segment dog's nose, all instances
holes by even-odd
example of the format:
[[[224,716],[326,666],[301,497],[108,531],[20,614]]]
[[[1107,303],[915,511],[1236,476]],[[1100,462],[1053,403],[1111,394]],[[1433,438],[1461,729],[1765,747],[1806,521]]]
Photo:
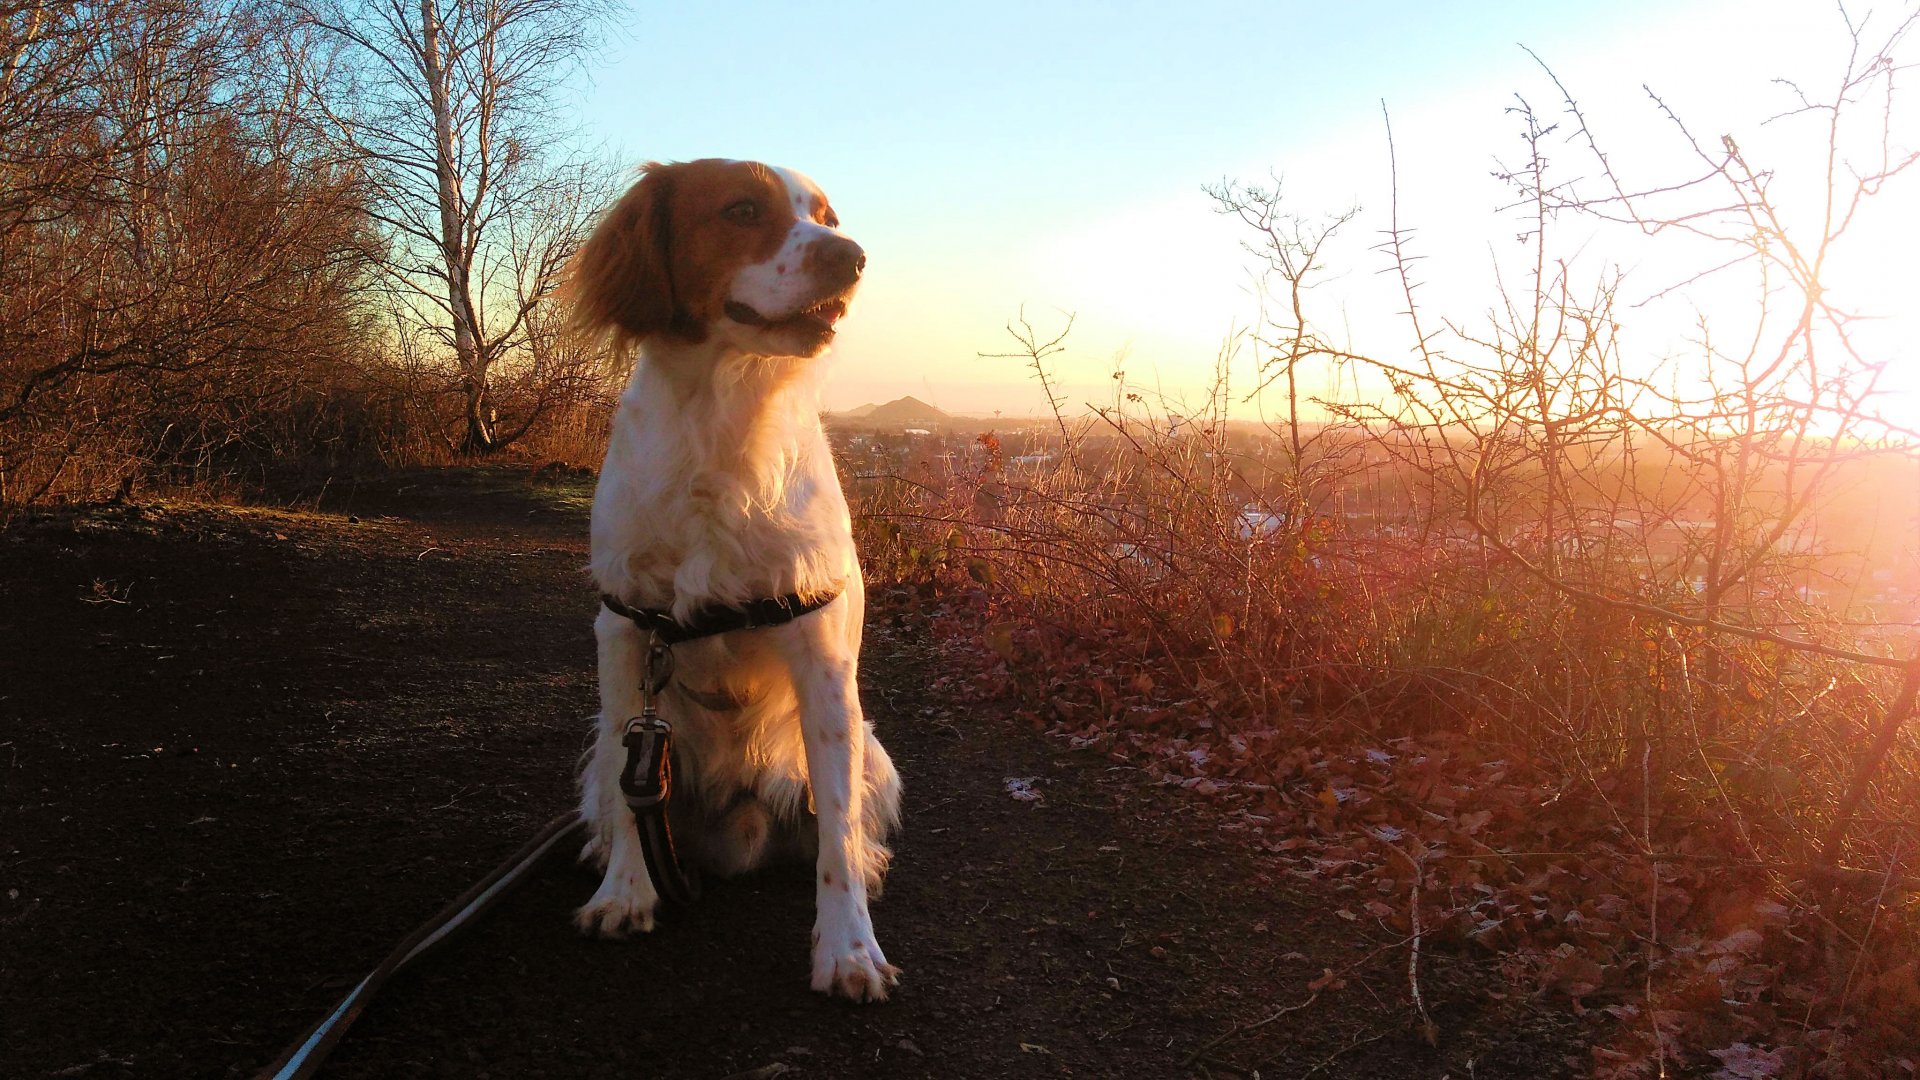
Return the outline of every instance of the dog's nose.
[[[834,237],[819,242],[822,246],[818,253],[818,273],[824,284],[832,289],[850,286],[858,281],[865,268],[867,260],[864,251],[857,243],[843,237]]]

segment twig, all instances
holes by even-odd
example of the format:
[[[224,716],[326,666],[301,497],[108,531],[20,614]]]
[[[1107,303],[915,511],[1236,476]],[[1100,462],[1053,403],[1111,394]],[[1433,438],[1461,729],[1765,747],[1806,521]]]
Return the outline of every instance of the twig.
[[[1905,664],[1907,670],[1895,700],[1884,715],[1874,743],[1860,763],[1823,842],[1822,861],[1830,866],[1837,863],[1854,813],[1867,794],[1874,777],[1892,749],[1900,731],[1915,713],[1916,697],[1920,695],[1920,652]]]
[[[1659,894],[1661,882],[1658,873],[1650,868],[1649,911],[1648,939],[1645,948],[1645,979],[1646,1013],[1652,1033],[1658,1068],[1656,1075],[1666,1077],[1665,1043],[1661,1034],[1658,1011],[1654,1006],[1654,972],[1657,965],[1655,953],[1659,944]],[[1654,745],[1650,742],[1643,747],[1641,757],[1641,783],[1643,846],[1648,853],[1654,851],[1651,827],[1651,756]]]
[[[757,1068],[747,1070],[726,1076],[723,1080],[771,1080],[784,1075],[791,1071],[791,1067],[781,1062],[777,1062]]]
[[[1384,1032],[1366,1038],[1357,1040],[1324,1059],[1302,1074],[1302,1080],[1312,1076],[1325,1068],[1340,1057],[1359,1047],[1386,1037]]]
[[[1290,1014],[1304,1009],[1315,1003],[1320,995],[1320,991],[1314,991],[1306,1001],[1283,1008],[1271,1015],[1257,1022],[1243,1026],[1234,1026],[1224,1033],[1192,1052],[1181,1064],[1182,1068],[1189,1067],[1196,1061],[1232,1037],[1255,1030]]]
[[[1437,1046],[1439,1029],[1425,1006],[1418,976],[1418,968],[1423,932],[1420,901],[1422,881],[1424,873],[1422,864],[1397,846],[1389,848],[1408,862],[1414,873],[1410,893],[1411,932],[1408,966],[1408,976],[1411,995],[1421,1020],[1421,1036],[1431,1046]]]
[[[1892,889],[1909,892],[1920,892],[1920,876],[1889,874],[1885,868],[1825,864],[1816,862],[1792,862],[1675,852],[1624,852],[1606,849],[1518,851],[1487,847],[1484,851],[1434,854],[1428,857],[1436,859],[1466,861],[1492,859],[1513,860],[1531,858],[1632,858],[1654,863],[1669,862],[1763,872],[1818,879],[1851,878],[1870,878]]]
[[[1845,1010],[1861,964],[1867,953],[1867,947],[1877,926],[1879,916],[1885,905],[1887,887],[1899,865],[1900,850],[1896,849],[1880,892],[1875,899],[1873,911],[1866,930],[1844,983],[1836,1011],[1841,1015],[1846,1015]]]
[[[1565,580],[1548,571],[1503,540],[1473,511],[1464,518],[1481,539],[1529,576],[1570,598],[1673,623],[1762,642],[1801,652],[1811,653],[1860,664],[1884,668],[1907,669],[1916,664],[1913,660],[1840,648],[1723,621],[1712,617],[1688,615],[1668,607],[1610,596]]]

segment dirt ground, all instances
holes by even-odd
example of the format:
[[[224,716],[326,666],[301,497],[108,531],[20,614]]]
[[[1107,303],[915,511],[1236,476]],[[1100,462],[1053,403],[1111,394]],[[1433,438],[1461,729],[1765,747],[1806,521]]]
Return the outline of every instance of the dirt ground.
[[[524,469],[422,471],[363,485],[329,485],[315,513],[163,504],[19,519],[0,538],[0,1077],[222,1077],[250,1075],[351,986],[395,941],[566,807],[593,708],[592,594],[584,577],[586,482],[534,483]],[[1292,877],[1264,860],[1216,807],[1028,731],[992,701],[939,699],[927,689],[944,658],[909,606],[875,615],[862,671],[866,706],[907,781],[906,826],[875,927],[906,979],[891,1002],[866,1008],[829,1001],[806,989],[812,876],[802,868],[710,885],[698,909],[630,943],[584,941],[567,922],[595,879],[558,859],[452,949],[395,979],[325,1070],[326,1077],[795,1077],[1548,1077],[1578,1075],[1586,1056],[1578,1019],[1503,989],[1486,956],[1423,953],[1420,982],[1441,1037],[1428,1047],[1408,995],[1406,942],[1369,919],[1343,921],[1333,887]],[[1008,779],[1028,777],[1039,801],[1011,798]],[[1329,970],[1345,977],[1315,993],[1309,985]]]

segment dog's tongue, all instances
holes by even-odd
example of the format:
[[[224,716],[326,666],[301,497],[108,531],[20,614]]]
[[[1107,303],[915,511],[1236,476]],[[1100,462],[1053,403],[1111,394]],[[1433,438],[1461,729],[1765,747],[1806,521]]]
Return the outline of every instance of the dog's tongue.
[[[723,310],[726,316],[736,322],[751,326],[761,326],[768,325],[771,321],[754,309],[749,306],[734,300],[728,300],[724,305]]]

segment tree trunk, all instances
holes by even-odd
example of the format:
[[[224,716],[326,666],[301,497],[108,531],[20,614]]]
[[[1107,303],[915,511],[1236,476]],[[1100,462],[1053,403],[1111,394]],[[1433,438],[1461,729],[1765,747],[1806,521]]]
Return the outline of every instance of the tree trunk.
[[[440,219],[440,247],[447,273],[448,304],[452,325],[454,350],[466,400],[467,433],[461,444],[463,454],[486,455],[497,449],[496,426],[489,396],[487,361],[479,343],[479,329],[470,289],[470,255],[464,237],[465,216],[456,164],[448,73],[441,51],[441,26],[433,0],[421,0],[423,70],[432,109],[435,140],[436,193]]]
[[[466,404],[467,431],[460,445],[461,453],[471,456],[484,456],[502,448],[499,438],[497,413],[493,407],[488,389],[484,383],[470,378],[462,381]]]

